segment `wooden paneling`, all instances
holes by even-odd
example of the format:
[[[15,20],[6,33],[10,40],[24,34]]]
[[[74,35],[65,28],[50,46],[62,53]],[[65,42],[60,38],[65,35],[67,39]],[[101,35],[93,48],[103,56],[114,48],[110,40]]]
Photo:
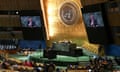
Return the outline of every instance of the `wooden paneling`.
[[[0,10],[9,10],[10,6],[9,7],[10,2],[7,0],[0,0]]]
[[[14,38],[19,39],[23,39],[23,36],[22,31],[18,31],[17,33],[17,31],[9,32],[5,31],[7,32],[3,31],[5,32],[0,32],[0,39],[13,39]],[[13,35],[14,35],[14,36],[13,37]]]
[[[20,17],[17,15],[0,15],[0,27],[20,27],[21,26],[20,23]]]
[[[10,20],[9,15],[0,15],[0,25],[1,27],[8,26],[10,24]]]
[[[13,27],[21,27],[20,20],[20,16],[18,15],[10,15],[10,23],[9,28],[10,26]]]
[[[40,10],[40,0],[36,0],[32,1],[34,0],[29,0],[29,9],[36,10]]]
[[[112,36],[113,34],[114,43],[120,45],[120,32],[118,28],[120,27],[120,13],[116,12],[118,13],[113,13],[115,12],[111,13],[108,13],[108,20],[113,33]]]
[[[39,1],[41,0],[33,0],[35,1],[31,0],[17,0],[17,5],[18,3],[17,7],[18,5],[18,10],[40,10],[40,2]]]
[[[40,10],[40,0],[0,0],[0,10],[3,11],[1,10],[10,11],[19,10],[17,11],[26,10]],[[20,20],[20,15],[10,15],[12,14],[8,15],[10,14],[2,15],[1,13],[0,18],[0,27],[21,27]],[[0,39],[12,39],[13,37],[14,35],[14,38],[22,39],[23,38],[22,34],[22,30],[21,32],[6,32],[0,31]],[[12,35],[13,33],[13,36]]]
[[[39,1],[41,0],[0,0],[0,10],[40,10],[40,2]]]
[[[82,5],[82,6],[93,5],[94,4],[107,2],[109,0],[80,0]]]
[[[108,18],[110,26],[120,26],[120,13],[108,13]]]
[[[3,10],[9,11],[14,10],[12,11],[17,10],[40,10],[40,2],[39,1],[41,0],[33,0],[35,1],[31,0],[0,0],[0,8],[1,12]],[[19,15],[10,15],[6,14],[8,15],[0,15],[0,27],[20,27],[21,26],[20,23],[20,19]]]
[[[77,70],[68,70],[68,72],[88,72],[88,70],[81,70],[83,69],[79,70],[75,69]]]
[[[11,0],[9,1],[10,0],[6,1],[9,2],[9,7],[11,7],[7,10],[17,10],[18,7],[17,0]]]

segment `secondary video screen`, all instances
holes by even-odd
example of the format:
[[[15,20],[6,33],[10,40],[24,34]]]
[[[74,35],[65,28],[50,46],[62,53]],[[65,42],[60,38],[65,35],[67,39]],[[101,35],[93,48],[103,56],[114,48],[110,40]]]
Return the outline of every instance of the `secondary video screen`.
[[[40,16],[22,16],[20,17],[21,21],[22,27],[31,27],[29,28],[36,27],[41,27],[42,26],[41,21],[41,20]]]
[[[102,19],[102,14],[99,10],[98,12],[93,12],[83,13],[83,19],[86,26],[87,27],[103,27],[104,26],[103,17]]]

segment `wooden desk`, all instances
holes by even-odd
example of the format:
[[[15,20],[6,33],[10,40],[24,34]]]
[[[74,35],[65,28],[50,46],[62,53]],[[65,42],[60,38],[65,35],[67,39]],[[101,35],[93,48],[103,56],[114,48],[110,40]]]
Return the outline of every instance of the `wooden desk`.
[[[68,70],[68,72],[88,72],[88,70]]]

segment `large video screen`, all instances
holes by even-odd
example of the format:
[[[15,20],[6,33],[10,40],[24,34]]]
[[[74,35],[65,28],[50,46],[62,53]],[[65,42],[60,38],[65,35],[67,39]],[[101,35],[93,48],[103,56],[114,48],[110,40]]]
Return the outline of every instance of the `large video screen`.
[[[20,18],[22,26],[23,27],[31,27],[29,28],[37,27],[41,27],[42,26],[41,21],[41,20],[40,16],[21,16]]]
[[[102,14],[99,10],[98,12],[93,12],[83,13],[84,23],[85,23],[87,27],[103,27],[104,26],[103,17],[102,19]]]
[[[89,42],[91,43],[98,44],[108,44],[112,43],[112,37],[109,24],[107,14],[105,7],[105,4],[103,3],[99,4],[85,6],[80,10],[82,10],[82,14],[84,23],[86,30]]]

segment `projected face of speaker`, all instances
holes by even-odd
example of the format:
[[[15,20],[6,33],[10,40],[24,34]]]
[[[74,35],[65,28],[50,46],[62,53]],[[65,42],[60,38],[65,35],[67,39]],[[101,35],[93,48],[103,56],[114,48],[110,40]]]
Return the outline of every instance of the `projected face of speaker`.
[[[87,27],[103,27],[104,25],[101,12],[88,12],[90,13],[85,13],[83,14],[84,22],[85,23]]]
[[[41,27],[41,23],[40,16],[21,16],[21,21],[22,27]]]

